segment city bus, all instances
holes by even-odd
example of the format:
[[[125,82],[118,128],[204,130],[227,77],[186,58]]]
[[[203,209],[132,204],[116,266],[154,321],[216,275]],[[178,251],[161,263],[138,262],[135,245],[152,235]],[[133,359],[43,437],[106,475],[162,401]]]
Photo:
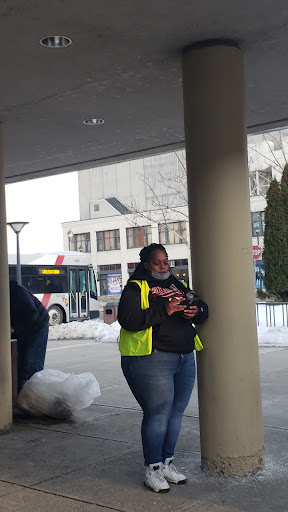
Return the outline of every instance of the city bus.
[[[93,268],[89,260],[90,256],[82,252],[66,251],[56,253],[43,253],[27,255],[21,255],[21,269],[22,285],[26,288],[40,300],[47,310],[49,314],[49,322],[51,326],[75,320],[80,321],[99,317],[99,303],[97,299],[97,293],[96,282]],[[8,255],[9,269],[9,280],[16,279],[16,255]]]

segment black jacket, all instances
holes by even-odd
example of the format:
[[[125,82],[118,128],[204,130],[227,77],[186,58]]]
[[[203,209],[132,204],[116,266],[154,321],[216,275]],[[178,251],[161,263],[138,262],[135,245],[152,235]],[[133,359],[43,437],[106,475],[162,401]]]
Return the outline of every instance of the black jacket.
[[[16,338],[26,337],[39,331],[49,324],[49,316],[46,309],[39,300],[24,287],[13,280],[14,281],[10,281],[10,316],[11,326],[14,330],[13,336]]]
[[[143,280],[147,280],[150,289],[149,296],[149,307],[146,311],[141,309],[141,303],[140,288],[138,284],[129,281],[124,289],[119,303],[118,314],[118,320],[120,324],[124,329],[133,331],[144,330],[151,326],[153,335],[152,341],[153,345],[153,349],[179,353],[188,353],[194,350],[194,339],[196,332],[192,322],[184,317],[182,312],[176,312],[170,316],[167,314],[165,305],[169,299],[164,297],[169,294],[169,290],[174,291],[185,298],[185,295],[188,290],[185,286],[172,275],[166,281],[160,281],[151,277],[143,276]],[[193,323],[199,324],[208,318],[208,307],[200,298],[198,304],[199,312],[193,319]],[[151,290],[153,288],[154,295]]]

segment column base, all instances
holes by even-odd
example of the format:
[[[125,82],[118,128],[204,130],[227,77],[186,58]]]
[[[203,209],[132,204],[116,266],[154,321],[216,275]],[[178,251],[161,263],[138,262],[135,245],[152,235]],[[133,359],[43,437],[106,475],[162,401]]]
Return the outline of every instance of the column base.
[[[7,434],[11,432],[12,430],[12,425],[13,427],[12,423],[9,424],[1,428],[0,429],[0,435],[5,434]]]
[[[264,469],[265,464],[264,461],[264,447],[257,452],[253,455],[249,456],[231,457],[223,457],[219,455],[212,459],[206,457],[202,457],[201,462],[201,469],[204,471],[209,472],[213,474],[218,474],[228,476],[246,476],[257,473],[260,470]]]

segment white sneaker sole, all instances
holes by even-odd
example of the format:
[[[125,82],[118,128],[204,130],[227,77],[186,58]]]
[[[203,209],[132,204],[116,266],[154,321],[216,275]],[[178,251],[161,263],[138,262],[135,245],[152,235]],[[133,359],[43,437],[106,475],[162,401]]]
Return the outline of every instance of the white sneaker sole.
[[[178,485],[182,485],[186,484],[188,480],[187,481],[187,477],[185,480],[182,480],[178,482],[176,482],[171,479],[168,479],[170,478],[165,476],[166,481],[170,483],[172,483]]]
[[[161,489],[157,490],[154,489],[144,481],[144,485],[149,489],[154,492],[159,493],[168,493],[170,490],[170,488],[165,489]]]

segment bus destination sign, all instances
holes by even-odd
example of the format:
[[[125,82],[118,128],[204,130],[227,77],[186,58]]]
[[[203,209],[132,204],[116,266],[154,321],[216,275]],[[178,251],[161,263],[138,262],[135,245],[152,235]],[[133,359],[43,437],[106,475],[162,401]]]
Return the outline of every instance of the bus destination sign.
[[[58,269],[42,269],[42,274],[60,274],[60,270]]]

